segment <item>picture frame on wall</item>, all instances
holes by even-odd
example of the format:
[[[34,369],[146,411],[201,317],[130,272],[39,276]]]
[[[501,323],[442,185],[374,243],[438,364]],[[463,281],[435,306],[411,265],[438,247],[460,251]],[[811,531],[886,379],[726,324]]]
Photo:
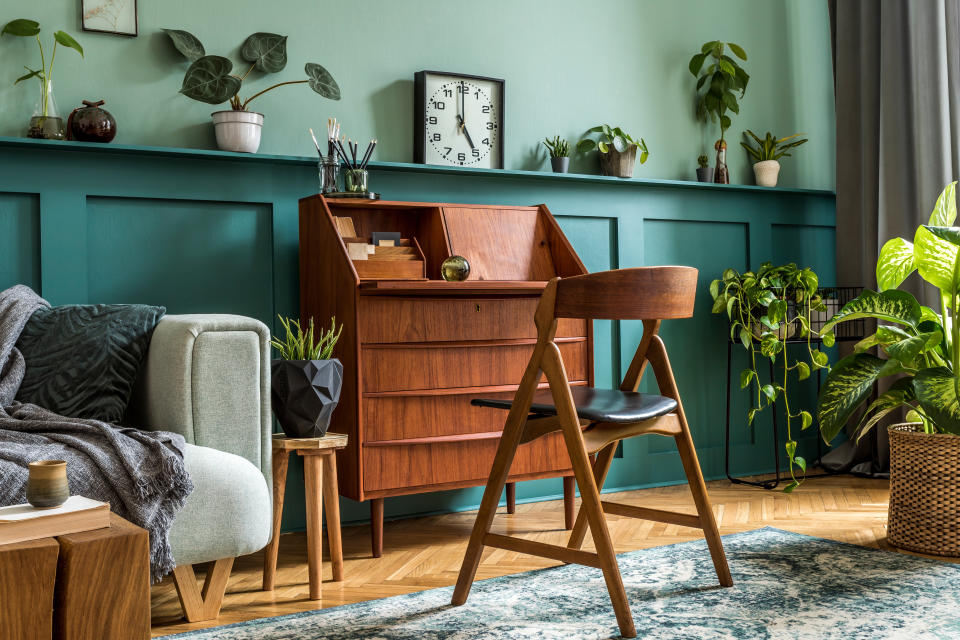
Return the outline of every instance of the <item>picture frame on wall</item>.
[[[90,32],[105,33],[133,37],[138,36],[137,0],[81,0],[81,27],[83,31]]]

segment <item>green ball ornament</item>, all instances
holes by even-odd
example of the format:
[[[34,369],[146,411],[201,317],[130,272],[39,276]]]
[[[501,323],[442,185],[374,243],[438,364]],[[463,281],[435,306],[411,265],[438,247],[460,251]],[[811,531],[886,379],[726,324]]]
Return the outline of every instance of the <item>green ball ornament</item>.
[[[444,260],[441,266],[441,274],[444,280],[450,282],[454,282],[465,281],[468,277],[470,273],[470,266],[468,261],[462,256],[454,255]]]

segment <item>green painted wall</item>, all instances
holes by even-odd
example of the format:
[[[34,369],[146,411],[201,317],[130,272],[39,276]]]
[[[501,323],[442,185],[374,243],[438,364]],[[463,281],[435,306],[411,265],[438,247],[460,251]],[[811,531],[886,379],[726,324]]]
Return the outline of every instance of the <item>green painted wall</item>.
[[[340,117],[350,137],[379,139],[377,159],[404,162],[412,160],[412,75],[425,68],[503,77],[506,81],[506,168],[539,169],[549,166],[538,140],[557,133],[574,140],[588,127],[606,120],[646,139],[653,155],[637,174],[647,178],[692,179],[697,155],[712,147],[718,131],[695,122],[692,113],[693,78],[686,69],[690,55],[705,41],[718,38],[739,43],[748,51],[751,84],[730,133],[734,142],[745,128],[782,134],[806,131],[811,141],[783,164],[782,185],[827,189],[834,188],[834,117],[827,3],[821,0],[605,0],[596,3],[579,0],[488,0],[481,3],[452,0],[284,0],[276,4],[250,0],[169,0],[140,2],[140,35],[137,39],[78,32],[78,0],[49,0],[15,8],[5,2],[0,21],[21,17],[37,18],[49,33],[62,28],[75,34],[87,51],[85,61],[69,50],[57,56],[54,93],[64,114],[85,99],[104,99],[119,123],[118,143],[214,148],[209,106],[180,97],[177,92],[185,65],[158,30],[162,27],[186,28],[202,39],[209,52],[235,55],[240,42],[252,31],[273,31],[289,35],[290,64],[282,76],[298,76],[304,62],[312,59],[330,68],[345,95],[339,104],[325,101],[302,86],[281,89],[252,103],[267,115],[262,152],[303,155],[312,153],[306,127],[322,128],[328,116]],[[5,36],[0,42],[0,135],[22,135],[38,91],[31,85],[10,86],[25,64],[35,64],[36,46],[33,42]],[[753,183],[745,153],[734,144],[730,164],[734,183]],[[594,157],[574,160],[574,170],[597,172]],[[250,88],[266,86],[263,79],[254,79]]]

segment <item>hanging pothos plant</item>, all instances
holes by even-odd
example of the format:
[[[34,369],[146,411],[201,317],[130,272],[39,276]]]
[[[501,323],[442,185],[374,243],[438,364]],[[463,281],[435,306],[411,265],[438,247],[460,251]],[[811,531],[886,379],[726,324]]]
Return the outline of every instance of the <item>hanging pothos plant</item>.
[[[730,340],[741,344],[749,352],[750,364],[739,375],[741,389],[752,388],[751,407],[746,415],[751,426],[757,414],[778,400],[782,401],[786,414],[787,440],[785,446],[790,465],[791,482],[783,490],[790,493],[798,486],[806,471],[807,463],[803,457],[796,455],[797,443],[793,436],[793,427],[798,421],[801,431],[811,427],[813,420],[808,410],[792,410],[787,390],[791,377],[801,380],[808,378],[813,370],[827,367],[827,355],[814,346],[814,339],[819,337],[825,346],[833,346],[833,334],[820,336],[812,329],[810,321],[811,312],[826,312],[826,307],[818,292],[818,277],[810,268],[799,268],[794,263],[778,266],[766,262],[755,272],[749,271],[742,274],[733,269],[727,269],[720,278],[711,282],[710,291],[714,301],[712,313],[727,313],[730,325]],[[762,384],[758,368],[758,354],[776,364],[780,355],[779,379]],[[805,339],[807,361],[789,358],[785,346],[788,339],[797,335]],[[794,467],[801,469],[799,480]]]

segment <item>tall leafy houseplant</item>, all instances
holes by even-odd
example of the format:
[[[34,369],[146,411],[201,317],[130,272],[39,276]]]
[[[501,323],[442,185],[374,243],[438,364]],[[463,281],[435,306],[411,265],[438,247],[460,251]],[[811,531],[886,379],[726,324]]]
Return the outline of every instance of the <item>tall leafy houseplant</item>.
[[[960,266],[960,227],[956,227],[956,182],[952,182],[940,194],[928,223],[917,228],[912,242],[902,238],[893,238],[882,247],[876,267],[878,291],[867,290],[845,306],[823,327],[826,332],[839,323],[859,318],[870,318],[879,322],[876,332],[856,345],[855,352],[832,367],[821,390],[818,406],[818,414],[822,436],[829,443],[840,432],[857,409],[864,405],[878,379],[894,375],[899,377],[888,389],[867,406],[857,426],[856,437],[862,437],[885,416],[902,407],[908,407],[908,421],[921,423],[925,433],[950,433],[960,435]],[[897,289],[913,271],[939,291],[940,312],[920,304],[912,294]],[[880,356],[869,352],[877,348]]]
[[[783,403],[787,420],[787,440],[785,446],[790,464],[791,481],[784,490],[789,493],[798,486],[807,466],[806,460],[796,454],[797,443],[793,436],[796,422],[802,431],[812,426],[812,416],[807,410],[794,410],[791,406],[787,388],[792,377],[801,380],[809,378],[811,371],[827,366],[827,355],[814,347],[813,338],[818,337],[810,324],[811,311],[825,312],[826,308],[818,292],[818,277],[810,268],[799,268],[793,263],[776,266],[767,261],[755,272],[749,271],[742,274],[733,269],[727,269],[720,278],[711,282],[710,291],[714,299],[712,313],[726,313],[730,326],[730,340],[740,343],[749,353],[749,367],[740,372],[740,389],[752,388],[751,407],[748,412],[748,424],[752,425],[756,415],[779,399]],[[779,379],[767,383],[761,382],[758,366],[758,356],[769,358],[774,364],[780,356]],[[797,334],[805,339],[807,361],[789,359],[785,341]],[[834,343],[831,335],[820,337],[828,347]],[[797,477],[794,466],[801,470],[801,478]]]
[[[697,117],[705,121],[709,118],[715,122],[719,120],[721,133],[719,141],[724,142],[725,131],[731,126],[731,119],[727,112],[739,113],[738,93],[741,100],[744,96],[750,76],[735,59],[726,54],[726,47],[741,61],[747,61],[747,55],[743,48],[732,42],[710,41],[702,45],[700,52],[694,55],[689,62],[689,69],[692,75],[698,78],[696,88],[697,93],[696,110]]]
[[[41,28],[37,21],[29,19],[16,19],[7,23],[0,32],[0,38],[5,35],[35,38],[39,49],[40,57],[39,70],[24,65],[27,73],[17,78],[14,84],[37,77],[41,85],[41,94],[37,110],[31,122],[30,137],[53,137],[62,138],[62,122],[53,103],[52,90],[53,69],[58,45],[75,50],[83,57],[83,48],[71,35],[61,30],[53,33],[54,41],[48,62],[45,55],[43,44],[40,38]],[[47,126],[47,118],[56,119],[56,133]],[[48,132],[52,135],[42,135]]]

